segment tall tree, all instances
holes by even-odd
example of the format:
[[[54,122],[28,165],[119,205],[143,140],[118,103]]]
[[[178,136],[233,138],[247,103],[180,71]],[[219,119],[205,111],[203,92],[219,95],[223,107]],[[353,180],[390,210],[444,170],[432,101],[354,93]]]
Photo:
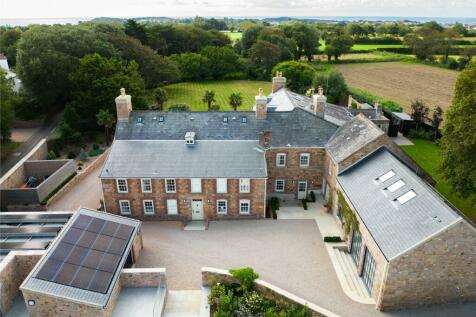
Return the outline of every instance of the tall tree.
[[[60,25],[48,26],[33,26],[23,33],[18,45],[17,58],[17,72],[22,80],[23,86],[28,92],[30,96],[34,96],[38,109],[34,109],[39,113],[56,112],[62,109],[69,100],[73,86],[69,76],[79,65],[79,61],[84,55],[98,53],[105,57],[111,57],[118,56],[117,50],[107,41],[106,35],[98,33],[88,26],[64,26]]]
[[[448,179],[454,190],[464,197],[468,197],[474,201],[476,200],[476,103],[476,62],[472,61],[459,75],[455,86],[455,90],[452,104],[446,112],[442,141],[441,141],[443,161],[441,167],[444,176]]]
[[[211,90],[206,90],[202,98],[202,101],[207,104],[209,112],[213,103],[216,101],[215,98],[215,92]]]
[[[5,73],[0,69],[0,122],[1,138],[2,142],[10,139],[11,132],[11,128],[14,117],[14,108],[17,101],[17,97],[13,90],[13,84],[10,80],[5,77]]]
[[[204,80],[211,77],[210,68],[210,62],[207,57],[197,53],[185,53],[181,54],[175,54],[170,56],[170,59],[174,61],[178,64],[180,70],[182,81],[197,81]]]
[[[140,41],[143,44],[147,44],[147,32],[145,26],[139,23],[132,19],[128,19],[125,23],[124,28],[125,26],[125,33],[129,36],[133,37]]]
[[[348,88],[345,82],[343,75],[339,72],[332,72],[326,76],[316,76],[312,86],[316,87],[320,86],[323,87],[326,93],[327,101],[331,103],[338,104],[346,98],[348,93]]]
[[[273,74],[280,70],[287,79],[286,84],[288,88],[295,92],[304,93],[311,87],[314,76],[315,71],[313,67],[308,64],[303,62],[291,61],[286,61],[278,64],[273,68],[272,72]]]
[[[109,110],[101,109],[100,109],[98,113],[96,115],[97,124],[104,127],[105,128],[105,132],[106,144],[109,145],[110,136],[109,133],[110,127],[111,129],[115,122],[115,117]]]
[[[349,53],[353,45],[353,39],[349,35],[343,34],[335,34],[330,36],[326,40],[326,46],[324,52],[327,56],[329,61],[333,57],[337,61],[339,57],[343,54]]]
[[[274,66],[280,61],[281,53],[281,49],[276,45],[267,41],[262,40],[258,40],[249,50],[249,55],[252,62],[257,69],[258,79],[264,80],[268,79]]]
[[[233,111],[237,111],[237,108],[241,106],[243,101],[243,97],[242,97],[241,93],[232,93],[229,97],[229,102],[230,106],[235,110]]]
[[[156,101],[156,105],[158,105],[154,108],[160,111],[163,111],[163,107],[164,103],[168,100],[168,95],[166,90],[162,87],[157,87],[154,91],[154,96]]]
[[[437,106],[433,111],[432,116],[431,123],[432,121],[432,126],[434,130],[434,138],[436,139],[438,132],[438,130],[443,120],[443,110],[441,107]]]
[[[71,74],[70,79],[73,84],[74,89],[71,95],[71,99],[66,108],[64,116],[65,121],[73,128],[79,131],[84,131],[95,130],[98,128],[96,115],[101,109],[108,110],[112,113],[116,112],[114,101],[115,97],[119,94],[120,88],[125,88],[127,93],[133,97],[132,101],[134,109],[143,109],[147,108],[144,96],[144,83],[138,72],[138,65],[133,61],[127,64],[115,58],[105,58],[96,53],[92,55],[87,55],[80,60],[80,64],[76,71]]]
[[[18,42],[21,37],[22,33],[21,29],[17,27],[16,28],[6,27],[0,27],[0,46],[1,50],[6,56],[10,67],[14,67],[16,64],[16,58],[17,48]]]
[[[209,62],[211,76],[215,79],[223,79],[226,75],[230,76],[230,74],[242,71],[242,66],[239,55],[235,53],[231,47],[220,47],[208,46],[202,49],[201,54],[207,58],[208,58]]]
[[[317,52],[319,44],[319,36],[316,29],[314,25],[307,24],[303,22],[297,22],[288,27],[284,27],[284,31],[286,35],[294,40],[296,44],[295,59],[298,60],[303,56],[305,56],[309,62],[313,59],[313,54]]]
[[[412,118],[416,124],[416,129],[418,130],[421,124],[425,122],[428,119],[429,109],[424,103],[421,99],[415,99],[411,104],[411,116]]]

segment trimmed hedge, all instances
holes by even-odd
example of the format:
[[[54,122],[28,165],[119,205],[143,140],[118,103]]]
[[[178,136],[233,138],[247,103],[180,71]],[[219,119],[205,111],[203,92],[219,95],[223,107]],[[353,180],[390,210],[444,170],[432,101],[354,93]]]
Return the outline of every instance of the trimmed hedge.
[[[377,37],[373,38],[365,37],[357,39],[355,43],[358,44],[395,44],[395,45],[404,43],[402,41],[402,40],[396,37],[389,36],[386,36],[382,37]]]
[[[360,102],[368,103],[368,104],[372,105],[376,102],[379,102],[387,111],[398,112],[403,112],[403,107],[399,103],[389,100],[383,98],[372,94],[364,90],[354,87],[349,86],[348,88],[349,94]]]
[[[342,242],[342,240],[340,236],[325,236],[324,238],[324,242]]]

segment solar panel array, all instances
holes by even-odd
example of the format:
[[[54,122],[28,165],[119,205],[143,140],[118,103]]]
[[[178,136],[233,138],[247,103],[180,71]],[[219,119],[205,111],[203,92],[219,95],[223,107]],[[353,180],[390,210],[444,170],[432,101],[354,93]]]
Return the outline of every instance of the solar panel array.
[[[36,275],[36,278],[56,283],[101,293],[106,293],[122,258],[134,228],[130,226],[102,219],[80,214],[69,229],[62,237],[58,244]]]

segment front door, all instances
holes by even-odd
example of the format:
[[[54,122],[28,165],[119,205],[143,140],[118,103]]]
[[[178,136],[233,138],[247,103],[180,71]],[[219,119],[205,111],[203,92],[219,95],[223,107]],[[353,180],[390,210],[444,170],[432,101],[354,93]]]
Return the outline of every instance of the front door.
[[[203,205],[202,200],[192,200],[191,204],[192,208],[192,220],[202,220],[204,219],[203,210]]]
[[[299,181],[298,184],[298,199],[305,199],[307,196],[307,181]]]

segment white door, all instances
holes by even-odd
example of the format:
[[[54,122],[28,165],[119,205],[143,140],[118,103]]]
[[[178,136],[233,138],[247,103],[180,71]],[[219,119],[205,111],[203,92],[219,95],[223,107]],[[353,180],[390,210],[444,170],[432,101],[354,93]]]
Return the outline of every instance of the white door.
[[[167,199],[167,211],[169,215],[177,215],[178,211],[177,210],[177,200],[173,199],[169,199],[168,201]]]
[[[202,200],[192,200],[191,204],[192,206],[192,220],[202,220],[204,219],[203,210],[203,205]]]
[[[307,196],[307,181],[299,181],[298,184],[298,199],[305,199]]]

